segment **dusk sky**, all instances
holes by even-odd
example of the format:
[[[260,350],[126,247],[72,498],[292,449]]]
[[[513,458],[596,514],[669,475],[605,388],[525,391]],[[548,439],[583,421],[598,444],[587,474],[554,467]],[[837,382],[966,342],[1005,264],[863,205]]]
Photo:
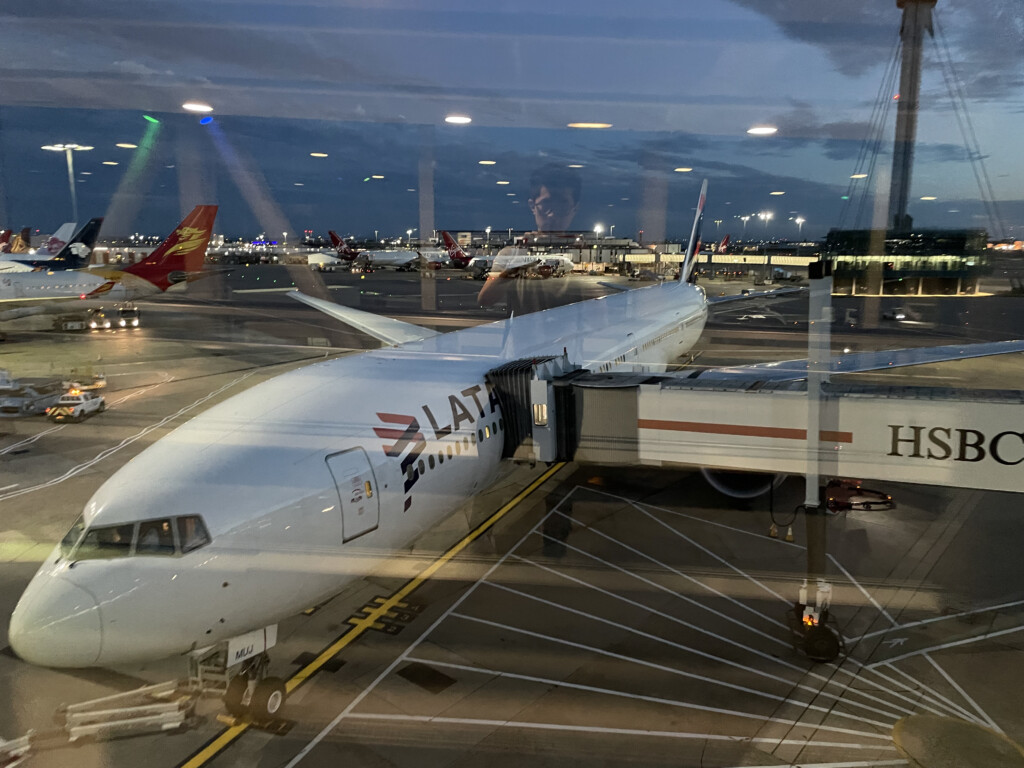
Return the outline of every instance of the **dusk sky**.
[[[574,228],[615,227],[615,236],[685,238],[701,178],[710,179],[705,233],[795,238],[801,216],[804,236],[821,237],[832,227],[870,227],[874,203],[860,194],[888,176],[895,112],[894,91],[884,79],[898,39],[900,16],[895,0],[642,0],[626,3],[603,0],[457,0],[183,1],[5,0],[0,11],[0,226],[53,229],[72,215],[63,153],[41,151],[40,145],[71,141],[96,147],[74,155],[80,220],[107,214],[106,235],[167,231],[196,203],[219,203],[217,230],[230,235],[333,230],[358,236],[397,235],[409,229],[531,229],[526,183],[531,170],[546,163],[580,164],[584,189]],[[911,214],[919,227],[979,227],[1020,239],[1024,230],[1024,6],[1021,0],[937,0],[937,36],[927,44]],[[987,215],[940,63],[948,54],[963,94],[1005,231]],[[886,103],[880,155],[872,168],[861,158],[877,101]],[[213,122],[205,126],[180,106],[191,99],[213,105]],[[748,137],[746,129],[761,123],[779,126],[774,137]],[[455,111],[473,117],[469,126],[445,125],[444,116]],[[577,120],[612,124],[602,131],[567,128]],[[736,217],[772,211],[769,223]],[[868,179],[851,184],[850,174],[870,170]]]

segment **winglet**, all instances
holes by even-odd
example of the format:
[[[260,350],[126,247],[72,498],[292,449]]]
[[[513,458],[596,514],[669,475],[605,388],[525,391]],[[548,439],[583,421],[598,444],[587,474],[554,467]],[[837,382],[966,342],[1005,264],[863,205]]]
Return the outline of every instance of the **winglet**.
[[[705,207],[708,182],[705,178],[702,185],[695,217],[684,260],[680,267],[679,280],[683,282],[690,282],[696,254],[699,250],[701,225]]]
[[[413,341],[418,341],[438,335],[437,331],[368,312],[347,307],[325,300],[309,296],[299,291],[290,291],[286,295],[318,310],[331,317],[381,341],[386,345],[395,345]]]

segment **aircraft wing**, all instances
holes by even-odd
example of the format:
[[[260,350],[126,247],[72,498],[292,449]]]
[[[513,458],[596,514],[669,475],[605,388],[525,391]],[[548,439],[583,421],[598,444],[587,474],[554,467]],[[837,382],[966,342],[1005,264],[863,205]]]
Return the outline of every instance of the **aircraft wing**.
[[[423,327],[364,311],[351,308],[307,295],[299,291],[291,291],[287,295],[324,313],[331,317],[381,341],[387,345],[395,345],[412,341],[417,341],[439,335],[438,332]]]
[[[979,343],[853,353],[832,357],[830,370],[832,374],[863,372],[1020,352],[1024,352],[1024,340],[1011,340],[998,342]],[[808,360],[803,359],[710,369],[680,374],[681,378],[721,381],[794,381],[806,379],[808,371]]]

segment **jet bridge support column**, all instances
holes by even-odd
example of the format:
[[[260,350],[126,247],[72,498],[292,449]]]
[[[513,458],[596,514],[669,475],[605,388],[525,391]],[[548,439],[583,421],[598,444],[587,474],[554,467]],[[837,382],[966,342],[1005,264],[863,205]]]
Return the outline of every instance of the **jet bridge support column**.
[[[822,429],[822,414],[825,397],[822,386],[828,382],[831,366],[832,278],[831,261],[819,261],[810,265],[810,291],[809,304],[806,457],[804,510],[807,542],[807,576],[801,589],[793,613],[793,630],[804,653],[813,660],[828,662],[837,658],[841,650],[841,637],[828,626],[831,588],[826,578],[827,564],[827,508],[822,505],[820,436]],[[809,604],[808,584],[816,586],[814,605]]]

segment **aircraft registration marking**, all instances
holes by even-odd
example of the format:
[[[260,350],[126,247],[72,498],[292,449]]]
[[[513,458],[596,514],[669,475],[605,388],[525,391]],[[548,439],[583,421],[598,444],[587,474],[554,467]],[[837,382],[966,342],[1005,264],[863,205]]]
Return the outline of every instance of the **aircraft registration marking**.
[[[309,663],[286,681],[286,689],[289,695],[306,682],[336,655],[370,629],[390,612],[402,607],[408,597],[483,534],[489,530],[566,465],[564,461],[553,465],[433,562],[386,599],[375,601],[376,605],[357,621],[353,622],[353,626]],[[251,727],[252,723],[244,722],[229,727],[182,763],[177,768],[200,768],[233,743]]]

